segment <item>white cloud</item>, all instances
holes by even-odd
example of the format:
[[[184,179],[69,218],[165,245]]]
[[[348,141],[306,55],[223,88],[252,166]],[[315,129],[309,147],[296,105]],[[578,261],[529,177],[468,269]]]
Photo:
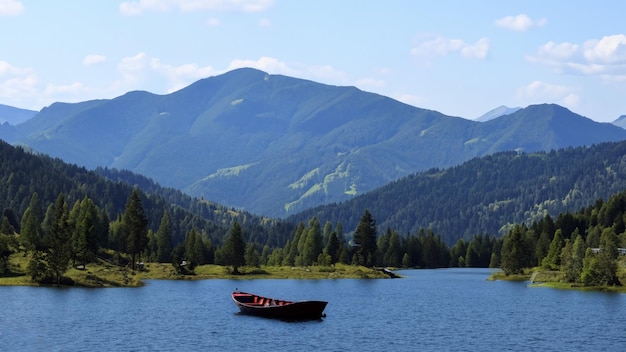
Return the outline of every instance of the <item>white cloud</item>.
[[[166,64],[162,64],[159,59],[152,59],[150,63],[150,68],[166,78],[168,82],[168,87],[167,89],[168,93],[181,89],[198,80],[204,78],[217,74],[218,72],[210,66],[201,67],[194,63],[190,64],[185,64],[177,66]]]
[[[437,35],[427,35],[417,46],[411,49],[411,53],[414,57],[430,59],[439,56],[446,56],[450,54],[458,53],[464,58],[469,58],[482,59],[486,58],[488,53],[490,44],[488,38],[482,38],[472,45],[459,39],[450,39]]]
[[[271,27],[272,24],[270,20],[266,18],[263,18],[259,20],[259,26],[262,27]]]
[[[288,63],[272,57],[262,57],[257,60],[233,60],[228,66],[227,71],[239,68],[247,67],[254,68],[273,74],[280,74],[299,78],[312,80],[327,84],[346,85],[354,85],[354,83],[349,81],[348,75],[344,72],[337,69],[330,65],[308,65],[297,63]]]
[[[25,7],[24,6],[20,1],[12,0],[0,0],[0,16],[17,16],[21,14],[25,11]]]
[[[274,0],[140,0],[136,1],[127,1],[120,4],[119,9],[121,14],[128,16],[133,16],[140,15],[145,12],[168,12],[177,10],[183,12],[208,11],[250,12],[259,12],[264,11],[273,5]]]
[[[15,106],[20,106],[21,101],[33,96],[37,93],[38,78],[33,69],[16,67],[5,61],[0,61],[0,97],[2,97],[4,101]]]
[[[181,89],[200,79],[220,74],[237,68],[248,67],[256,68],[272,74],[281,74],[335,85],[366,85],[374,87],[384,85],[384,81],[370,80],[350,81],[347,74],[329,65],[307,65],[299,63],[289,63],[270,57],[262,57],[256,60],[233,60],[224,71],[208,66],[202,66],[196,63],[174,64],[166,63],[143,52],[133,55],[119,59],[115,72],[110,72],[111,82],[98,86],[89,86],[82,82],[60,83],[52,82],[42,85],[33,69],[16,67],[4,61],[0,61],[0,101],[9,105],[33,109],[39,109],[56,101],[74,102],[100,98],[112,98],[133,90],[146,90],[157,94],[168,93]],[[87,65],[111,59],[98,55],[88,55],[82,60]]]
[[[77,82],[67,85],[48,84],[44,87],[40,82],[35,71],[30,68],[22,68],[14,66],[4,61],[0,61],[0,98],[3,103],[18,107],[36,110],[55,101],[82,100],[87,89],[82,83]]]
[[[470,45],[466,45],[461,49],[461,53],[464,58],[486,59],[489,49],[489,39],[483,38],[474,44]]]
[[[540,81],[534,81],[529,84],[518,89],[517,96],[518,99],[525,104],[531,104],[553,102],[567,107],[571,109],[575,108],[579,105],[580,97],[575,88],[567,86],[550,84]]]
[[[518,31],[521,32],[526,31],[534,27],[540,27],[544,26],[548,22],[545,18],[537,20],[533,20],[525,14],[520,14],[516,16],[507,16],[502,18],[495,21],[494,24],[499,27],[514,31]]]
[[[607,80],[619,80],[621,81],[626,79],[626,35],[622,34],[604,36],[603,38],[588,40],[581,44],[548,42],[539,48],[536,55],[526,57],[529,62],[540,64],[553,68],[557,73],[566,73],[599,76]]]
[[[95,54],[91,54],[86,56],[83,60],[83,64],[87,66],[93,65],[105,62],[106,60],[106,56]]]
[[[217,27],[221,25],[221,21],[217,18],[210,18],[204,23],[209,27]]]
[[[122,71],[129,72],[142,70],[146,65],[148,61],[147,55],[143,51],[134,56],[130,57],[123,58],[119,64],[118,63],[118,68]]]
[[[621,34],[617,35],[606,36],[599,40],[592,40],[585,42],[582,48],[583,50],[583,55],[588,62],[613,65],[612,64],[622,65],[626,64],[626,35]]]
[[[234,69],[247,67],[254,68],[270,73],[275,74],[282,74],[294,76],[299,74],[299,71],[291,67],[286,63],[274,58],[270,57],[262,57],[257,60],[247,60],[239,59],[231,61],[227,69],[229,71]]]
[[[114,94],[122,94],[129,90],[145,89],[157,93],[165,92],[170,93],[185,87],[190,84],[200,79],[215,75],[221,73],[210,66],[200,66],[195,63],[190,63],[179,65],[175,65],[164,63],[158,58],[151,57],[143,52],[141,52],[133,56],[122,58],[117,66],[118,71],[121,75],[120,79],[114,82],[109,90],[117,93]],[[162,90],[157,88],[158,86],[163,87]]]
[[[348,74],[342,71],[341,71],[330,65],[300,65],[300,71],[305,79],[306,78],[317,81],[325,82],[329,84],[336,84],[343,85],[348,84]]]
[[[117,70],[121,75],[120,79],[114,82],[111,90],[115,91],[133,89],[133,90],[137,89],[146,73],[146,69],[149,63],[149,59],[145,53],[141,52],[133,56],[122,58],[120,62],[117,65]]]

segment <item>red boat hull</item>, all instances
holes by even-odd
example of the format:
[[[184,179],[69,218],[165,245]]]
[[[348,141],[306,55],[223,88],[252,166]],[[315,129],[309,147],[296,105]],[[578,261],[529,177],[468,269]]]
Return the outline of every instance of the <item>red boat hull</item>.
[[[239,309],[241,313],[251,315],[288,320],[302,320],[319,319],[324,316],[323,312],[327,304],[325,301],[303,301],[295,302],[269,298],[248,293],[236,291],[232,293],[232,299]]]

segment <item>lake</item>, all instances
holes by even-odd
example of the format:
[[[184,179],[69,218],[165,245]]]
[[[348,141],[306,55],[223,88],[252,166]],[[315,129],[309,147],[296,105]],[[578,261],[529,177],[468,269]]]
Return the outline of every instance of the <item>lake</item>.
[[[21,287],[0,287],[0,350],[23,351],[354,351],[519,351],[525,350],[560,351],[587,350],[622,351],[626,349],[626,294],[583,292],[530,287],[524,282],[486,281],[492,271],[485,269],[399,270],[405,278],[372,280],[214,280],[192,281],[148,281],[145,287],[100,289]],[[293,300],[325,300],[329,302],[325,312],[328,316],[320,321],[290,322],[240,315],[229,295],[235,289]]]

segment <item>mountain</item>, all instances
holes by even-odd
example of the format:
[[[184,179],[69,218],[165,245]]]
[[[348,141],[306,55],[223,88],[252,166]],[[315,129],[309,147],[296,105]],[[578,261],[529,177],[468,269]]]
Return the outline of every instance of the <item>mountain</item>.
[[[0,104],[0,124],[9,123],[7,124],[14,125],[23,122],[31,118],[38,113],[35,111],[22,109],[6,105]]]
[[[305,222],[315,216],[322,221],[328,220],[342,223],[347,232],[356,228],[364,209],[368,209],[376,221],[380,233],[389,228],[401,234],[416,234],[421,229],[433,229],[450,247],[459,239],[471,240],[475,234],[504,235],[512,224],[523,223],[529,226],[551,214],[557,224],[563,220],[555,218],[561,213],[579,211],[626,189],[626,141],[615,143],[604,143],[587,147],[567,148],[554,151],[530,153],[502,152],[468,161],[459,166],[443,169],[437,168],[411,175],[345,202],[319,206],[288,217],[289,222]],[[598,218],[613,222],[610,214],[598,214]]]
[[[516,112],[522,108],[518,107],[510,108],[506,106],[503,105],[491,110],[486,113],[475,119],[475,121],[484,122],[506,115]]]
[[[453,166],[473,158],[505,150],[537,151],[626,139],[626,130],[613,125],[596,123],[557,105],[535,105],[487,122],[477,122],[407,105],[386,97],[350,87],[338,87],[280,75],[272,75],[253,69],[238,69],[221,75],[200,80],[174,93],[163,96],[137,90],[111,100],[96,100],[73,104],[57,103],[45,108],[29,120],[16,126],[10,134],[0,125],[0,135],[14,144],[28,145],[35,150],[90,168],[101,167],[124,169],[148,176],[164,186],[180,189],[192,195],[258,214],[276,217],[283,217],[320,204],[344,201],[413,173],[435,167]]]
[[[247,241],[274,246],[282,246],[293,234],[294,226],[277,220],[260,217],[249,213],[237,211],[209,201],[193,198],[175,189],[164,188],[143,176],[124,171],[109,169],[99,169],[92,171],[43,155],[32,154],[19,147],[14,147],[0,140],[0,182],[3,186],[0,190],[0,203],[3,209],[3,216],[7,216],[18,233],[21,220],[33,193],[37,193],[43,212],[49,205],[54,203],[59,194],[63,193],[71,209],[75,202],[89,196],[100,209],[105,211],[108,219],[114,220],[123,213],[128,198],[134,187],[138,187],[149,229],[156,232],[159,227],[164,212],[168,211],[172,229],[172,241],[175,245],[183,242],[187,233],[193,228],[212,240],[214,244],[220,244],[235,220],[241,225]]]
[[[612,124],[622,128],[626,129],[626,115],[621,115],[619,118],[612,122]]]

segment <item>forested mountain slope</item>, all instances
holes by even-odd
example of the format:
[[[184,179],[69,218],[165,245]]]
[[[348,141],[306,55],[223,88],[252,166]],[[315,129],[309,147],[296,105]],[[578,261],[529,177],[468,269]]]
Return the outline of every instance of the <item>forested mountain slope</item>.
[[[259,214],[282,217],[316,205],[345,200],[413,173],[435,167],[453,166],[475,157],[505,150],[537,151],[626,139],[626,130],[610,124],[597,123],[556,105],[537,105],[482,123],[410,106],[380,95],[365,92],[353,87],[339,87],[248,69],[240,69],[201,80],[179,91],[164,96],[144,92],[131,92],[111,100],[97,100],[73,104],[57,103],[45,108],[30,120],[16,126],[0,126],[0,137],[5,136],[10,143],[27,145],[38,151],[90,168],[103,167],[129,170],[147,176],[168,187],[173,187],[199,197]]]
[[[19,233],[20,220],[30,201],[32,194],[36,192],[44,209],[50,204],[54,203],[59,194],[63,193],[70,206],[86,197],[91,198],[97,206],[105,211],[108,218],[113,221],[124,212],[126,202],[135,184],[139,187],[144,210],[148,221],[148,228],[154,231],[158,228],[164,212],[168,211],[172,226],[172,244],[181,243],[189,230],[194,229],[212,240],[214,244],[220,244],[235,220],[242,225],[246,239],[263,244],[282,245],[292,234],[292,228],[281,222],[230,209],[212,202],[195,199],[176,190],[163,188],[142,176],[134,175],[130,172],[104,169],[98,170],[104,177],[95,172],[42,155],[34,155],[0,140],[0,206],[3,210],[3,215],[8,217],[15,231]]]
[[[369,209],[382,231],[388,227],[402,234],[414,234],[421,228],[430,228],[451,246],[460,238],[469,239],[476,234],[503,235],[512,223],[531,223],[542,218],[547,214],[554,216],[564,211],[576,211],[592,204],[598,199],[607,199],[611,196],[626,189],[626,142],[600,144],[589,147],[566,148],[555,151],[530,153],[504,152],[471,160],[459,166],[446,169],[434,169],[412,175],[345,202],[318,207],[300,213],[287,219],[293,221],[303,221],[314,216],[343,223],[346,229],[354,228],[363,209]]]

